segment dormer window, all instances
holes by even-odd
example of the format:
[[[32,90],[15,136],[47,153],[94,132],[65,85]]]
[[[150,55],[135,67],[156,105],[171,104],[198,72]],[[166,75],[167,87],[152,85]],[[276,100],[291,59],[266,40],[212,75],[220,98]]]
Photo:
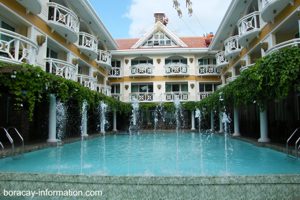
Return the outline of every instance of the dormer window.
[[[143,47],[147,47],[160,46],[177,46],[177,44],[173,41],[164,33],[160,31],[159,31],[155,33],[143,44]]]

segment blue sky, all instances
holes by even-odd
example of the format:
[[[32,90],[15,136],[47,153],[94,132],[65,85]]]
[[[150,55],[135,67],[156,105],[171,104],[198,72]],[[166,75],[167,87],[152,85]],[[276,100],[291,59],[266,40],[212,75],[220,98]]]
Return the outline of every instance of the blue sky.
[[[95,0],[89,0],[92,5],[98,14],[101,20],[114,38],[133,38],[140,37],[148,31],[153,26],[154,22],[153,14],[156,12],[165,12],[169,20],[168,28],[179,36],[201,36],[206,33],[212,32],[215,33],[231,1],[232,0],[192,0],[193,6],[193,14],[190,18],[187,13],[187,10],[185,6],[185,0],[178,0],[181,9],[183,13],[183,17],[179,18],[172,4],[172,0],[111,0],[107,1]]]

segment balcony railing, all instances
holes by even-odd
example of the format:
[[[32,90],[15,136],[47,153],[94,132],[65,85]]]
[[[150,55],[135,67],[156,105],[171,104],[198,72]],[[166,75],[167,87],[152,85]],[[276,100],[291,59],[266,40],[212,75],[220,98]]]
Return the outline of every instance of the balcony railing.
[[[30,39],[15,32],[0,28],[0,57],[1,61],[12,63],[19,63],[26,62],[30,64],[36,63],[35,62],[35,58],[38,48],[38,46],[32,41]]]
[[[255,11],[255,12],[249,14],[243,17],[238,21],[239,39],[239,43],[243,46],[244,46],[248,43],[252,41],[251,40],[259,34],[260,30],[260,13],[259,11]]]
[[[242,72],[255,65],[255,63],[253,63],[248,65],[247,65],[240,68],[240,72]]]
[[[40,0],[16,0],[21,4],[29,11],[36,15],[41,13],[42,8],[42,4],[41,4]]]
[[[76,80],[77,71],[76,66],[68,62],[62,60],[51,58],[47,58],[45,59],[46,65],[46,72],[54,74],[58,76],[60,76],[70,80]]]
[[[205,76],[211,76],[220,75],[220,73],[217,67],[215,66],[217,65],[202,65],[198,66],[198,75]]]
[[[200,92],[198,93],[199,97],[199,100],[201,100],[207,97],[213,93],[212,91],[210,92]]]
[[[232,76],[234,77],[230,77],[226,78],[226,83],[228,83],[232,82],[238,78],[238,76]]]
[[[153,70],[154,66],[152,64],[148,63],[142,63],[140,64],[134,65],[130,67],[131,75],[134,76],[151,76],[153,74]]]
[[[112,67],[109,73],[109,77],[112,78],[121,77],[121,68],[119,67]]]
[[[153,101],[154,93],[144,92],[133,92],[135,93],[130,93],[130,98],[131,100],[136,99],[141,102],[149,102]]]
[[[270,54],[281,49],[283,49],[289,47],[298,46],[299,48],[300,44],[300,38],[295,38],[297,39],[292,39],[278,44],[272,47],[268,50],[267,49],[266,55]]]
[[[96,85],[97,85],[97,81],[96,78],[92,77],[88,75],[78,74],[77,77],[77,81],[83,86],[88,88],[92,90],[97,90]]]
[[[79,47],[81,51],[92,59],[92,60],[97,58],[98,52],[98,41],[96,37],[90,34],[84,32],[80,32],[79,35],[78,47]]]
[[[226,52],[222,51],[218,53],[217,52],[216,57],[217,67],[222,67],[228,64],[228,61],[225,57],[225,53]]]
[[[112,93],[111,96],[112,97],[117,100],[120,100],[121,98],[121,94],[117,93]]]
[[[167,92],[165,93],[166,99],[166,101],[174,101],[175,99],[179,99],[181,101],[188,101],[189,99],[189,92]]]
[[[98,51],[98,55],[96,61],[98,64],[102,65],[107,68],[110,69],[111,67],[111,60],[112,56],[110,52],[109,51],[99,50]]]
[[[262,18],[265,22],[269,22],[273,20],[277,14],[279,14],[288,4],[293,2],[293,0],[262,0],[262,9],[261,14]]]
[[[101,93],[106,95],[107,96],[111,96],[111,86],[106,85],[105,87],[105,85],[101,85],[100,89],[101,87]]]
[[[170,63],[165,65],[165,75],[175,76],[182,75],[187,75],[188,73],[188,65],[183,63]]]
[[[239,44],[239,36],[234,36],[229,38],[224,41],[225,49],[225,54],[224,54],[227,59],[232,59],[239,54],[241,50],[241,46]]]
[[[49,10],[48,17],[48,22],[50,27],[64,37],[65,37],[71,42],[76,42],[78,38],[79,26],[79,20],[76,14],[71,10],[59,4],[52,2],[48,3],[48,5]]]

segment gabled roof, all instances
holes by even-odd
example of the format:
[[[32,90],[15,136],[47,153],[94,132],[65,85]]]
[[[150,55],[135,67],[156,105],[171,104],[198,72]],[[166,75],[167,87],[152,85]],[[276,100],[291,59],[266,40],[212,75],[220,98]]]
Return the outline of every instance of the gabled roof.
[[[140,48],[152,35],[159,31],[163,32],[165,34],[172,40],[180,47],[187,47],[187,45],[178,37],[172,32],[164,25],[159,21],[158,21],[151,30],[147,33],[135,43],[132,47],[134,49]]]

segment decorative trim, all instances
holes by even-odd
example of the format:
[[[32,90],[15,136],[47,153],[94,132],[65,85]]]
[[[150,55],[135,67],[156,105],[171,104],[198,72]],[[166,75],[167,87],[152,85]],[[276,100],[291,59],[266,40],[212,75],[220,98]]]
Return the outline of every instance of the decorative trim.
[[[267,42],[263,42],[261,45],[261,48],[266,52],[267,51],[269,46]]]
[[[126,84],[125,87],[126,91],[127,89],[128,91],[129,85]]]
[[[160,65],[161,60],[159,57],[157,60],[158,65],[159,63]]]
[[[125,59],[125,63],[126,65],[130,62],[129,61],[128,59]]]
[[[47,38],[43,35],[37,35],[36,40],[38,45],[41,46],[45,43],[46,39]]]
[[[158,84],[157,87],[160,91],[161,88],[161,84]]]
[[[194,58],[193,60],[193,58],[189,58],[190,63],[193,63]]]

